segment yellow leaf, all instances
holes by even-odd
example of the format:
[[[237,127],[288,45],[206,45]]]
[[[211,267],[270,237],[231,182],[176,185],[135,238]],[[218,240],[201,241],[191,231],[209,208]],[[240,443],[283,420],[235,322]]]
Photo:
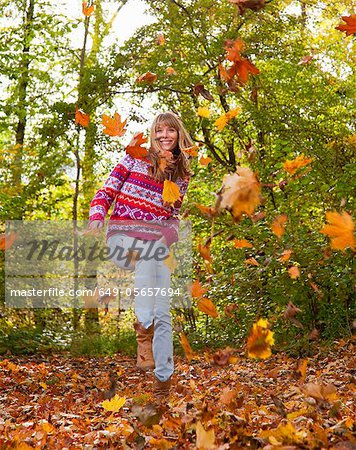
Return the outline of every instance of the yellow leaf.
[[[287,215],[283,214],[278,216],[277,216],[273,222],[271,228],[274,234],[279,238],[281,238],[284,233],[287,220]]]
[[[326,218],[328,223],[319,231],[323,234],[327,235],[331,240],[331,248],[344,251],[344,250],[349,247],[353,250],[355,250],[354,225],[352,217],[348,213],[344,211],[341,213],[330,211],[326,213]]]
[[[48,422],[44,422],[42,425],[43,430],[47,433],[50,433],[54,431],[55,429],[55,427],[49,423]]]
[[[107,411],[110,411],[115,412],[119,411],[126,401],[126,397],[122,397],[120,398],[117,393],[111,400],[106,400],[101,403],[102,407]]]
[[[211,450],[215,448],[215,433],[213,428],[212,428],[208,431],[206,431],[200,421],[198,421],[196,428],[196,437],[197,435],[196,444],[196,448],[199,450]]]
[[[190,362],[193,358],[194,357],[194,353],[191,347],[187,338],[184,333],[181,333],[180,338],[180,342],[183,348],[188,361]]]
[[[228,122],[238,115],[241,111],[241,109],[242,108],[238,107],[234,109],[233,109],[222,115],[214,122],[214,125],[217,127],[218,131],[222,131],[225,126],[226,126]]]
[[[164,182],[164,186],[162,195],[164,202],[171,204],[175,203],[176,201],[180,199],[181,195],[179,187],[175,182],[169,180],[165,180]]]
[[[197,114],[201,117],[205,118],[209,118],[210,116],[210,111],[208,107],[198,107]]]
[[[42,388],[46,390],[47,388],[47,387],[46,383],[42,382],[39,383]]]
[[[257,323],[253,324],[252,328],[249,334],[247,342],[248,356],[252,358],[258,358],[265,359],[271,357],[271,347],[274,343],[273,333],[267,328],[268,324],[267,320],[261,318]]]
[[[203,312],[215,318],[219,316],[219,315],[214,304],[213,303],[210,299],[204,297],[200,299],[199,298],[197,305],[198,309]]]
[[[175,273],[174,272],[178,265],[177,259],[175,258],[174,251],[171,249],[168,256],[164,261],[164,264],[167,266],[171,273]]]
[[[311,163],[313,159],[311,158],[307,158],[302,154],[301,154],[294,160],[287,160],[283,163],[283,167],[290,175],[294,175],[298,169],[307,165]]]

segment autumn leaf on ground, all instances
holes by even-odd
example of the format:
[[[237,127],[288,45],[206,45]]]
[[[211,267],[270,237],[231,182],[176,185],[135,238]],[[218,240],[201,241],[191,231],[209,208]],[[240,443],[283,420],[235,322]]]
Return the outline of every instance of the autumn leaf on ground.
[[[187,338],[184,333],[181,333],[180,336],[180,342],[182,346],[185,353],[185,355],[189,363],[193,358],[194,356],[194,353]]]
[[[193,298],[199,298],[203,296],[207,291],[207,288],[203,287],[200,282],[199,280],[196,280],[192,283],[191,288],[191,293]]]
[[[226,113],[221,115],[214,123],[215,126],[217,127],[218,131],[222,131],[223,129],[228,123],[230,121],[234,118],[241,112],[241,108],[239,107],[236,108],[231,110]]]
[[[245,239],[236,239],[233,241],[235,249],[236,248],[253,248],[253,246],[250,242]]]
[[[304,328],[300,321],[298,321],[295,317],[297,313],[302,312],[300,311],[302,310],[297,307],[290,301],[288,304],[286,309],[283,315],[285,319],[289,320],[293,323],[299,328]]]
[[[265,0],[227,0],[231,3],[236,5],[238,9],[240,14],[243,15],[246,9],[249,9],[254,11],[258,11],[264,8],[265,6]]]
[[[301,389],[305,396],[311,397],[319,401],[323,401],[334,402],[338,400],[337,392],[335,386],[332,384],[328,384],[308,383]]]
[[[217,318],[219,315],[214,304],[213,303],[210,299],[204,297],[200,299],[199,299],[197,303],[197,306],[199,310],[214,318]]]
[[[197,437],[196,442],[196,446],[197,450],[212,450],[216,448],[215,443],[215,433],[214,428],[212,428],[208,431],[206,431],[200,421],[198,421],[196,427],[196,435]]]
[[[156,81],[157,77],[157,75],[153,73],[149,72],[147,72],[143,74],[136,79],[136,83],[140,83],[145,82],[149,84],[151,84]]]
[[[106,400],[101,403],[101,405],[106,411],[110,411],[115,412],[119,411],[126,401],[126,398],[122,397],[119,397],[117,393],[111,400]]]
[[[127,130],[123,127],[125,127],[127,120],[127,119],[123,122],[122,123],[120,114],[116,113],[115,113],[113,118],[107,115],[103,114],[102,117],[102,125],[105,127],[103,131],[105,135],[114,136],[123,136]]]
[[[264,430],[260,432],[259,437],[265,439],[269,439],[269,442],[275,446],[288,445],[300,443],[303,442],[304,432],[298,432],[295,428],[292,423],[289,422],[285,423],[280,423],[276,429],[272,430]],[[278,448],[283,448],[282,446]]]
[[[342,16],[342,20],[346,23],[345,24],[341,24],[336,27],[335,28],[340,31],[345,32],[347,36],[356,33],[356,14],[353,14],[349,16]]]
[[[310,164],[313,160],[313,158],[307,158],[302,154],[298,156],[293,160],[287,160],[283,163],[283,167],[290,175],[294,175],[297,171],[299,169]]]
[[[353,250],[355,249],[354,225],[352,217],[348,213],[344,211],[341,214],[337,212],[333,211],[326,212],[326,219],[328,223],[319,231],[323,234],[327,235],[331,240],[331,248],[344,251],[344,250],[349,247]]]
[[[163,190],[162,197],[164,201],[165,202],[169,204],[173,204],[178,200],[180,199],[181,195],[179,187],[175,182],[169,180],[165,180],[164,182],[164,186]]]
[[[287,262],[290,258],[290,257],[293,252],[293,250],[289,249],[282,251],[282,254],[279,259],[282,262]]]
[[[205,118],[209,118],[210,116],[210,111],[208,107],[198,107],[197,112],[198,116]]]
[[[15,232],[11,232],[9,233],[0,235],[0,250],[7,250],[11,248],[11,247],[18,238],[18,234]]]
[[[212,158],[208,157],[203,157],[202,155],[199,159],[199,164],[203,166],[207,166],[211,161],[212,163]]]
[[[147,138],[143,138],[143,134],[142,132],[140,133],[136,133],[131,141],[126,148],[126,153],[137,159],[145,158],[149,153],[147,149],[142,146],[142,144],[147,143]]]
[[[227,209],[232,215],[236,222],[240,220],[243,214],[250,216],[252,215],[256,208],[261,202],[261,186],[256,176],[251,169],[244,167],[238,167],[235,173],[233,174],[226,175],[223,180],[223,186],[217,194],[217,199],[215,209],[219,212],[223,209]]]
[[[248,356],[251,358],[258,358],[265,359],[270,357],[272,353],[271,351],[271,347],[274,343],[273,332],[268,329],[268,322],[264,319],[260,319],[257,323],[253,324],[252,328],[249,334],[247,341]]]
[[[271,226],[271,228],[274,234],[279,238],[281,238],[284,233],[287,220],[287,215],[283,214],[276,217]]]
[[[159,423],[162,417],[163,411],[154,404],[142,405],[137,404],[133,404],[131,408],[132,413],[138,418],[143,425],[149,428]]]
[[[80,125],[84,127],[89,127],[90,117],[88,114],[86,114],[78,109],[78,107],[76,107],[75,119],[75,123],[76,125]]]
[[[288,267],[288,272],[291,279],[296,279],[300,277],[300,271],[298,267],[297,266],[293,266],[289,268]]]
[[[84,15],[88,17],[93,13],[94,9],[94,5],[88,6],[88,3],[86,2],[82,2],[82,11]]]

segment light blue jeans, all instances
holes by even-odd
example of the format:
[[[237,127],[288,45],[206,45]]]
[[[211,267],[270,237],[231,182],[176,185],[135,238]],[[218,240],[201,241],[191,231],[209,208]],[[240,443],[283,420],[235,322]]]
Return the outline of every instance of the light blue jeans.
[[[161,381],[166,381],[174,372],[173,349],[173,341],[170,308],[170,297],[167,291],[170,287],[171,277],[170,271],[164,262],[169,252],[168,248],[163,242],[142,240],[122,234],[116,234],[109,237],[107,244],[109,248],[112,261],[123,269],[135,271],[135,280],[134,287],[137,292],[135,296],[135,312],[137,319],[147,330],[154,323],[154,333],[152,349],[155,362],[154,374]],[[131,255],[135,251],[139,252],[139,258],[134,265]]]

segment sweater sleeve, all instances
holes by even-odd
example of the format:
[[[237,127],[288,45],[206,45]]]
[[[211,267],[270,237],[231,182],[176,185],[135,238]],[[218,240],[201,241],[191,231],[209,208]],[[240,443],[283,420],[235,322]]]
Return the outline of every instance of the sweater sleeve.
[[[165,238],[167,242],[169,248],[173,243],[178,241],[179,235],[179,220],[178,216],[183,200],[188,188],[189,182],[189,178],[184,180],[177,180],[176,183],[179,186],[181,195],[179,199],[175,202],[173,206],[171,215],[168,221],[167,226],[162,229],[162,233]]]
[[[128,153],[117,165],[106,180],[102,188],[98,190],[90,204],[89,217],[89,221],[98,220],[104,221],[110,207],[120,190],[123,184],[128,177],[135,161]]]

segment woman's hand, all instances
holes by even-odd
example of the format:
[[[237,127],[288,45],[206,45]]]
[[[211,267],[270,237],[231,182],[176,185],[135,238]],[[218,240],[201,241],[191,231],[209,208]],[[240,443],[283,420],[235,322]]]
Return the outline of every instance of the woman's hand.
[[[104,225],[104,222],[100,220],[93,220],[88,223],[87,229],[83,231],[83,234],[86,235],[95,235],[99,234]]]
[[[160,242],[161,242],[168,248],[167,240],[166,240],[165,236],[163,236],[157,241]]]

